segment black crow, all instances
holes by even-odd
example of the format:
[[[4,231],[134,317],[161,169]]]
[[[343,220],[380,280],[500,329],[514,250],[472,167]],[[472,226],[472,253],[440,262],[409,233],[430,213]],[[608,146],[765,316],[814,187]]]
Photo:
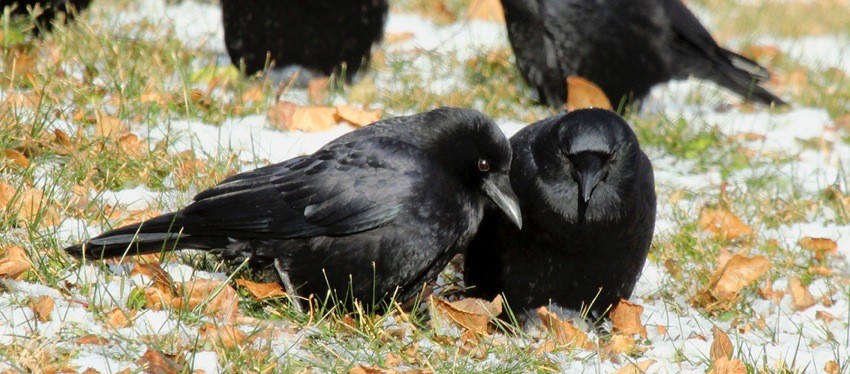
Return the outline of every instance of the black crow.
[[[234,65],[244,64],[247,75],[263,71],[268,62],[272,62],[279,68],[296,65],[324,75],[344,72],[347,80],[351,79],[369,59],[372,46],[381,40],[389,5],[385,0],[221,0],[225,43]]]
[[[0,10],[10,7],[12,8],[11,15],[25,16],[36,10],[37,7],[43,11],[35,18],[36,24],[33,33],[38,34],[43,31],[50,31],[52,28],[52,21],[60,14],[64,14],[66,21],[72,20],[76,14],[89,6],[91,0],[0,0]]]
[[[382,120],[335,139],[314,153],[230,177],[214,187],[198,194],[190,205],[181,210],[101,234],[84,244],[65,248],[72,255],[97,258],[183,249],[215,250],[227,258],[243,257],[274,264],[289,294],[326,296],[329,289],[342,301],[361,300],[365,307],[381,306],[393,293],[399,301],[411,299],[426,283],[433,281],[453,256],[464,249],[476,231],[489,200],[506,213],[514,224],[521,225],[520,211],[509,181],[510,146],[504,135],[488,117],[474,110],[443,108],[415,115]]]
[[[515,53],[518,69],[531,86],[536,89],[541,102],[555,108],[562,108],[567,99],[566,76],[579,76],[594,82],[605,92],[615,106],[621,103],[629,104],[646,96],[653,85],[673,79],[685,79],[691,76],[712,81],[749,99],[767,104],[785,105],[781,99],[758,85],[769,79],[769,72],[757,63],[738,54],[720,47],[699,21],[680,0],[502,0],[510,42]]]
[[[592,316],[600,318],[622,298],[629,298],[645,263],[655,224],[656,200],[652,167],[628,124],[613,112],[599,109],[585,109],[555,116],[528,126],[511,138],[513,153],[511,184],[519,199],[524,221],[522,229],[514,227],[497,215],[487,212],[479,230],[465,254],[464,280],[472,295],[489,299],[504,292],[505,300],[512,309],[521,313],[551,303],[574,310],[589,308]]]

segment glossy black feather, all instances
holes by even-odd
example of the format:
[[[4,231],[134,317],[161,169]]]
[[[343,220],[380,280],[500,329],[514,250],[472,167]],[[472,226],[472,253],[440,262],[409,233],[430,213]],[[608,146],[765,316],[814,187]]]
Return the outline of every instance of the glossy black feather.
[[[719,46],[699,21],[680,0],[502,0],[510,40],[516,56],[518,69],[531,86],[537,90],[540,101],[554,108],[561,108],[567,100],[566,76],[581,76],[598,84],[615,105],[641,99],[646,96],[653,85],[673,79],[684,79],[691,76],[712,81],[729,89],[748,99],[764,103],[782,105],[783,101],[758,85],[769,78],[769,72],[755,62]]]
[[[589,109],[558,115],[528,126],[511,138],[513,153],[511,184],[519,199],[524,219],[523,230],[516,229],[497,214],[487,213],[465,256],[464,279],[471,295],[489,299],[502,292],[514,312],[519,313],[552,303],[575,310],[590,306],[594,316],[601,317],[609,307],[630,296],[643,267],[653,235],[656,207],[653,172],[650,162],[640,149],[634,133],[625,121],[611,111]],[[591,189],[590,199],[585,202],[579,175],[587,171],[583,165],[600,165],[600,182]]]
[[[71,21],[75,17],[77,13],[82,11],[89,6],[91,0],[0,0],[0,11],[7,7],[15,7],[11,13],[12,15],[25,16],[35,9],[36,6],[40,6],[43,12],[36,17],[36,27],[32,30],[36,35],[43,31],[50,31],[53,26],[52,22],[56,19],[57,15],[63,14],[66,21]]]
[[[268,62],[273,62],[278,68],[296,65],[327,75],[341,72],[341,66],[345,65],[346,78],[352,78],[369,59],[372,46],[381,41],[388,8],[387,0],[222,0],[222,8],[225,43],[229,54],[234,64],[244,63],[246,73],[251,74],[262,71]]]
[[[197,195],[194,202],[180,211],[105,233],[88,241],[87,245],[67,248],[74,255],[98,258],[185,248],[217,251],[227,257],[250,256],[256,263],[267,263],[277,258],[301,296],[314,294],[323,299],[330,289],[342,298],[363,300],[369,306],[396,292],[399,300],[410,298],[426,283],[433,281],[449,260],[465,247],[478,227],[488,196],[481,187],[490,180],[501,177],[511,197],[508,179],[510,148],[508,141],[492,121],[477,111],[446,108],[415,115],[384,120],[343,135],[312,154],[237,175]],[[486,173],[479,170],[480,159],[487,159],[493,167]]]

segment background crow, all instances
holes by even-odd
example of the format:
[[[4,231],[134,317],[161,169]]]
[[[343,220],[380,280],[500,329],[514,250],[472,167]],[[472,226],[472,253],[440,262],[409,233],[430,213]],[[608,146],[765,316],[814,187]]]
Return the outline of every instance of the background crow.
[[[56,17],[60,13],[64,14],[67,21],[72,20],[77,12],[84,10],[90,4],[90,0],[0,0],[0,12],[3,8],[10,7],[15,7],[11,14],[16,15],[28,15],[36,6],[40,6],[43,11],[40,15],[36,17],[36,24],[33,33],[38,34],[42,31],[50,31],[52,28],[52,22]]]
[[[472,295],[489,299],[503,291],[508,305],[517,313],[553,303],[575,310],[592,305],[593,316],[600,317],[621,298],[629,298],[644,264],[654,230],[656,203],[652,167],[628,124],[613,112],[597,109],[586,109],[551,117],[526,127],[511,138],[513,153],[511,184],[519,199],[525,225],[520,231],[497,214],[487,213],[479,231],[466,252],[464,280]]]
[[[494,202],[518,225],[522,224],[519,209],[509,181],[510,149],[508,141],[491,119],[474,110],[444,108],[416,115],[387,119],[354,131],[327,144],[315,153],[236,175],[197,195],[194,202],[182,210],[108,232],[89,240],[86,244],[65,248],[72,255],[98,258],[181,249],[217,250],[227,258],[250,256],[257,261],[273,261],[288,292],[325,297],[329,288],[347,302],[353,297],[364,302],[367,308],[378,304],[397,291],[398,301],[409,299],[437,276],[451,258],[465,248],[477,229],[488,201]]]
[[[324,75],[341,72],[340,67],[345,64],[345,76],[348,81],[359,71],[363,63],[368,61],[372,46],[381,40],[388,8],[387,0],[221,0],[225,43],[233,64],[237,66],[244,62],[247,75],[262,71],[268,62],[273,62],[278,69],[291,65],[297,65]]]
[[[750,99],[768,104],[772,102],[782,106],[784,102],[758,85],[769,79],[769,72],[755,62],[719,46],[697,19],[680,0],[502,0],[509,36],[519,70],[531,86],[537,90],[540,101],[554,108],[562,108],[567,99],[566,76],[579,76],[590,80],[601,87],[615,107],[621,102],[630,103],[646,96],[653,85],[673,79],[685,79],[691,76],[712,81]]]

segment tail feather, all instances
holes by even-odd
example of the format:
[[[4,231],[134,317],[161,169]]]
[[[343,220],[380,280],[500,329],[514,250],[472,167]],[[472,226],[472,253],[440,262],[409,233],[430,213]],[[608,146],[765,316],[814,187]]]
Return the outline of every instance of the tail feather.
[[[752,100],[768,105],[773,104],[779,106],[788,105],[785,101],[759,85],[770,79],[770,72],[765,68],[754,61],[728,50],[722,49],[723,54],[728,58],[728,63],[715,62],[720,74],[712,80],[725,87],[732,90],[746,98]]]
[[[765,82],[769,80],[771,76],[769,70],[752,60],[739,54],[729,50],[723,49],[723,53],[731,62],[733,66],[748,73],[752,78],[759,82]]]
[[[125,226],[105,233],[91,239],[87,242],[65,248],[65,251],[74,256],[96,259],[155,253],[183,249],[196,249],[207,250],[225,247],[229,240],[225,237],[213,237],[205,235],[200,237],[196,237],[182,232],[182,226],[178,221],[178,212],[163,215],[141,223]]]

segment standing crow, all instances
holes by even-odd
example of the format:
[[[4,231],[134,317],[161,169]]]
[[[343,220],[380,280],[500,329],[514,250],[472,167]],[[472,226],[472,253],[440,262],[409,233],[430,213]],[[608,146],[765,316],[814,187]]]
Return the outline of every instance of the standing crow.
[[[27,15],[37,7],[41,7],[42,13],[36,17],[36,26],[33,30],[34,34],[38,34],[42,31],[50,31],[52,28],[52,22],[59,13],[64,14],[67,21],[72,20],[76,13],[88,7],[91,0],[0,0],[0,11],[7,7],[14,7],[10,14],[17,15]]]
[[[654,229],[656,206],[653,171],[649,160],[641,150],[635,135],[627,123],[613,112],[599,109],[586,109],[558,115],[528,126],[511,138],[513,153],[511,184],[519,199],[525,226],[519,230],[497,215],[487,213],[479,231],[465,253],[464,280],[473,295],[489,299],[504,292],[506,303],[516,311],[523,312],[552,303],[575,310],[589,307],[594,317],[603,317],[619,300],[630,296],[646,259]]]
[[[785,105],[783,101],[758,85],[769,79],[769,72],[752,60],[720,47],[698,20],[680,0],[502,0],[509,36],[520,73],[538,93],[540,101],[554,108],[562,108],[567,99],[566,76],[581,76],[599,85],[616,107],[621,102],[629,104],[647,95],[652,86],[673,79],[685,79],[691,76],[712,81],[752,100],[768,104]]]
[[[196,196],[193,203],[181,210],[104,233],[83,244],[66,248],[72,255],[96,258],[158,252],[164,250],[195,249],[217,251],[227,258],[242,257],[275,265],[282,282],[290,294],[325,296],[330,290],[342,301],[361,300],[366,308],[386,306],[387,299],[395,293],[397,300],[411,299],[427,283],[435,279],[451,258],[465,248],[477,230],[488,200],[503,210],[514,224],[521,225],[520,211],[509,180],[511,153],[509,142],[491,119],[474,110],[443,108],[420,114],[383,120],[340,137],[311,154],[233,176]]]
[[[272,62],[279,68],[295,65],[326,75],[344,72],[347,80],[351,79],[369,59],[372,46],[382,39],[385,20],[388,12],[387,0],[221,0],[225,43],[233,64],[239,67],[242,62],[248,75],[262,71],[268,63]]]

